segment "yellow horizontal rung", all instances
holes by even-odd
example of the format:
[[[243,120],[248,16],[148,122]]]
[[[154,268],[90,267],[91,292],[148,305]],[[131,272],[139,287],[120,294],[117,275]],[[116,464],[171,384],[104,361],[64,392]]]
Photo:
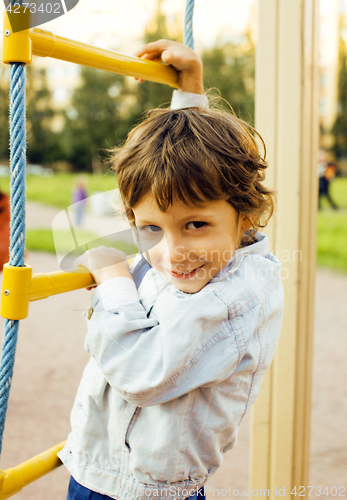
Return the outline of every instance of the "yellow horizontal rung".
[[[28,314],[29,302],[32,301],[46,298],[50,296],[91,286],[95,284],[93,278],[86,268],[82,267],[76,268],[68,272],[60,271],[49,273],[38,273],[32,274],[32,270],[31,266],[19,267],[12,266],[5,264],[3,268],[3,280],[1,302],[1,316],[7,319],[14,320],[18,320],[25,319]]]
[[[65,441],[15,467],[0,472],[0,500],[7,499],[22,490],[22,488],[33,482],[61,465],[61,462],[57,456],[57,453],[62,449],[65,444]]]
[[[32,275],[31,285],[29,291],[29,301],[33,301],[43,299],[53,295],[59,294],[95,285],[95,282],[93,278],[86,268],[82,267],[70,270],[69,272],[61,271],[46,273],[36,273]]]
[[[132,56],[125,55],[118,52],[99,48],[86,44],[61,37],[37,28],[32,28],[29,33],[30,38],[32,42],[32,48],[33,54],[43,57],[49,57],[95,68],[107,71],[165,84],[175,87],[178,87],[178,73],[174,68],[160,63],[142,59]]]
[[[16,19],[20,19],[23,24],[22,28],[30,26],[30,10],[21,6],[22,12],[17,14],[9,14],[5,9],[4,14],[3,59],[3,63],[21,62],[25,64],[31,63],[32,55],[44,57],[49,57],[112,72],[168,85],[172,87],[178,87],[178,72],[172,67],[160,63],[122,54],[118,52],[99,48],[76,41],[64,38],[47,31],[36,28],[24,29],[20,31],[14,31],[11,24]]]
[[[20,267],[12,266],[7,263],[3,267],[3,276],[0,315],[4,318],[11,320],[19,320],[24,319],[28,316],[29,302],[46,298],[50,296],[89,287],[95,285],[93,277],[85,267],[74,268],[69,271],[60,271],[48,273],[37,273],[33,274],[31,266]],[[127,260],[130,266],[134,259],[132,258]]]

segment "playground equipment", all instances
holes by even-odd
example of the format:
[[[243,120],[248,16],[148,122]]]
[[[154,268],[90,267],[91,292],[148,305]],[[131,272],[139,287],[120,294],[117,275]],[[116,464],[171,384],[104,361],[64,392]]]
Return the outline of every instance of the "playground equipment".
[[[312,357],[313,303],[315,260],[315,238],[316,190],[312,188],[316,181],[316,152],[318,148],[318,57],[317,43],[318,23],[318,5],[314,0],[263,0],[259,4],[259,31],[257,51],[256,90],[256,126],[267,144],[268,158],[270,165],[268,181],[280,194],[278,224],[271,223],[268,232],[274,253],[279,254],[283,248],[293,256],[284,267],[289,273],[283,276],[286,299],[286,307],[281,338],[273,364],[264,380],[262,390],[254,408],[252,421],[251,491],[269,490],[268,498],[277,498],[277,487],[285,490],[284,498],[290,499],[292,488],[308,485],[311,375]],[[108,51],[96,52],[91,47],[66,41],[41,30],[34,28],[3,37],[7,61],[11,63],[11,159],[13,203],[11,257],[1,301],[10,305],[15,289],[16,275],[19,268],[26,277],[27,288],[24,294],[21,284],[18,291],[23,296],[24,310],[39,288],[37,276],[24,267],[24,146],[24,64],[30,63],[32,54],[62,58],[79,56],[85,59],[90,48],[95,65],[100,57],[109,71],[117,71],[117,62],[111,62],[114,53]],[[47,464],[45,454],[6,471],[0,477],[0,499],[8,498],[27,484],[60,464],[56,457],[60,445],[47,452]],[[163,78],[163,82],[175,87],[175,75],[172,70],[156,63],[142,62],[122,58],[124,73],[144,79]],[[11,351],[16,341],[18,321],[12,317],[7,322],[3,352],[6,364],[0,375],[4,383],[0,398],[7,398],[11,379]],[[21,41],[11,48],[15,35]],[[188,2],[187,11],[192,13],[192,2]],[[301,257],[295,258],[293,253],[299,249]],[[28,469],[36,469],[36,475],[28,474]],[[55,281],[50,275],[41,281]],[[4,422],[3,402],[0,418]],[[191,15],[185,26],[191,27]],[[24,55],[20,55],[22,47],[26,47]],[[6,369],[8,378],[3,378]],[[91,283],[83,282],[82,287]]]

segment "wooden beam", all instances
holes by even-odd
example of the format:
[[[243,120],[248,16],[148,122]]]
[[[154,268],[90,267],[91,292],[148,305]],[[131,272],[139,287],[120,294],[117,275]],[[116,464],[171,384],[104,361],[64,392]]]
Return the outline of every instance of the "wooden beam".
[[[256,76],[256,128],[265,140],[269,165],[267,183],[278,192],[277,214],[267,229],[272,250],[282,262],[282,275],[285,292],[285,311],[281,336],[273,364],[264,381],[261,393],[255,405],[252,416],[251,489],[268,489],[272,498],[278,498],[280,488],[288,499],[293,488],[308,485],[313,327],[314,288],[316,253],[317,171],[318,131],[318,2],[314,0],[260,0],[259,5],[259,35],[257,47]]]

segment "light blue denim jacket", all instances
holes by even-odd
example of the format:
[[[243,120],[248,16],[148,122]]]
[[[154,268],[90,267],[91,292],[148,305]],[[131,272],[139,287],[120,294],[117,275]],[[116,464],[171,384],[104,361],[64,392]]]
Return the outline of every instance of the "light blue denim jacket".
[[[119,500],[133,500],[142,498],[182,499],[195,492],[222,463],[223,453],[234,446],[239,425],[259,393],[262,379],[273,357],[281,326],[283,307],[283,289],[280,277],[280,261],[269,252],[267,237],[257,232],[255,243],[238,250],[225,268],[197,293],[187,294],[180,291],[152,268],[146,273],[138,289],[130,278],[115,278],[100,285],[93,297],[93,314],[89,321],[85,346],[91,358],[84,372],[71,415],[72,430],[60,457],[75,479],[84,486]],[[132,268],[133,277],[138,280],[145,261],[141,258]]]

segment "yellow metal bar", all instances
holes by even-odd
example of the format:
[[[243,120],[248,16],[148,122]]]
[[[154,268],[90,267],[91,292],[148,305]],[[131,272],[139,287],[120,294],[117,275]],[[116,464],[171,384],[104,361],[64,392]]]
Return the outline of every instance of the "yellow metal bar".
[[[25,319],[28,315],[29,302],[46,298],[50,296],[80,289],[95,285],[93,277],[85,267],[74,268],[69,271],[60,271],[48,273],[38,273],[32,274],[32,267],[26,264],[24,268],[12,266],[7,263],[3,268],[3,278],[0,315],[6,319],[15,320]],[[129,265],[131,265],[133,258],[128,260]]]
[[[86,44],[58,36],[46,31],[36,28],[32,28],[30,32],[33,54],[43,57],[49,57],[95,68],[128,76],[131,76],[176,87],[178,86],[178,72],[172,67],[159,63],[145,60],[132,56],[125,55],[114,51],[99,48]]]
[[[96,284],[89,272],[83,267],[72,269],[70,272],[60,271],[49,273],[37,273],[33,274],[29,293],[29,301],[33,301],[43,299],[53,295],[88,287]]]
[[[112,72],[168,85],[172,87],[178,87],[178,72],[172,67],[160,63],[122,54],[118,52],[99,48],[76,41],[64,38],[47,31],[36,28],[26,29],[14,32],[13,27],[14,20],[21,20],[23,27],[30,26],[30,12],[28,8],[20,14],[10,14],[5,9],[4,14],[3,59],[3,63],[20,62],[27,64],[31,63],[32,55],[44,57],[49,57]]]
[[[32,458],[13,468],[10,468],[4,471],[0,471],[0,500],[4,500],[18,493],[24,487],[50,472],[62,464],[56,454],[64,447],[66,441],[61,443]]]
[[[50,296],[91,286],[95,283],[90,273],[83,267],[73,269],[69,272],[59,271],[45,274],[41,273],[32,274],[32,267],[27,265],[23,268],[12,266],[5,264],[3,270],[3,279],[1,303],[1,316],[7,319],[16,320],[25,319],[28,315],[29,302],[32,301],[46,298]]]

